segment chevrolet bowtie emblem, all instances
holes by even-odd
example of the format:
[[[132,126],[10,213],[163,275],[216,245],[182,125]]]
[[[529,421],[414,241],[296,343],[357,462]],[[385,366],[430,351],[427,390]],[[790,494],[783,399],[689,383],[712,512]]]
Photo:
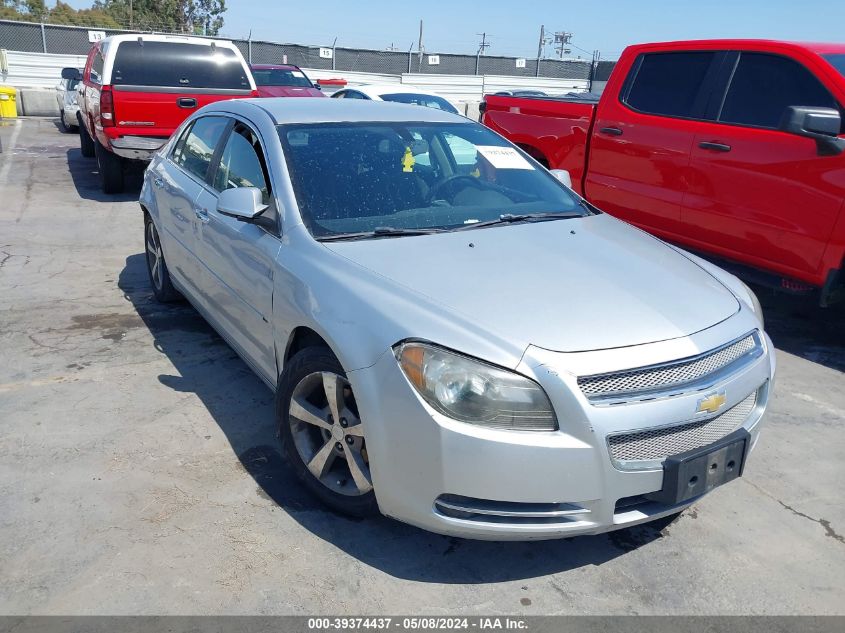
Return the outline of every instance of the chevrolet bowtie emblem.
[[[701,413],[705,412],[710,413],[715,413],[727,402],[726,394],[723,390],[722,392],[712,393],[698,401],[696,412]]]

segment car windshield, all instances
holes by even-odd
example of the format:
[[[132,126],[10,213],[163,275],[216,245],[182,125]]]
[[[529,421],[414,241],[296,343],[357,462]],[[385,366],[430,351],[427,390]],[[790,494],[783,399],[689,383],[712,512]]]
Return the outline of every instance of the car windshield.
[[[307,228],[317,238],[390,230],[396,235],[403,230],[451,230],[506,218],[511,221],[525,214],[564,214],[568,217],[591,214],[579,198],[515,147],[485,127],[468,123],[334,123],[281,125],[279,131],[299,208]]]
[[[826,54],[822,56],[845,78],[845,53],[838,53],[836,54]]]
[[[458,110],[450,103],[446,100],[438,96],[415,93],[398,93],[394,94],[384,94],[379,97],[384,101],[418,105],[433,108],[457,114]]]
[[[282,69],[278,68],[268,69],[259,69],[253,68],[252,70],[255,81],[258,86],[277,86],[300,87],[312,88],[313,85],[303,72],[297,69]]]

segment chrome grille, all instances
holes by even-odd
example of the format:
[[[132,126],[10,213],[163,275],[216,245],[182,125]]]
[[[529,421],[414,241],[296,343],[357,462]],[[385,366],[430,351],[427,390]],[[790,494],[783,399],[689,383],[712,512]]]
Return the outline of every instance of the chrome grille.
[[[578,377],[578,384],[584,394],[591,400],[610,398],[625,398],[689,385],[704,380],[720,371],[725,370],[745,357],[755,357],[763,351],[756,332],[723,347],[696,357],[656,366],[646,367],[606,374]]]
[[[636,469],[646,467],[642,462],[658,462],[668,457],[710,444],[728,435],[742,426],[754,409],[757,402],[756,390],[741,402],[723,413],[710,419],[685,423],[676,426],[650,428],[628,433],[608,436],[608,444],[612,461],[619,469]]]

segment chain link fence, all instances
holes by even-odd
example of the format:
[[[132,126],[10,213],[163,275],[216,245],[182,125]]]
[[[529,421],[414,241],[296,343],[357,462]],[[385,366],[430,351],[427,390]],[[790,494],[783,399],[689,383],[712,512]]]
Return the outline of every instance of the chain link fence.
[[[586,60],[528,59],[501,56],[453,54],[449,53],[386,51],[328,46],[324,47],[251,40],[231,39],[250,63],[261,64],[291,63],[302,67],[316,69],[387,74],[419,73],[453,75],[492,75],[605,81],[615,63],[605,62],[594,63]],[[86,55],[90,48],[89,30],[105,31],[106,35],[137,32],[130,31],[0,20],[0,48],[12,51]]]

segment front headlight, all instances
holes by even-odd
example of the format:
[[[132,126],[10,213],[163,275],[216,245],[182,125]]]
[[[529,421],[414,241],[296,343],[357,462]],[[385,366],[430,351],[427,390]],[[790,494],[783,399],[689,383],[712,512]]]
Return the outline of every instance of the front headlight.
[[[756,295],[748,285],[741,281],[738,283],[740,283],[748,295],[748,301],[746,302],[748,306],[760,321],[761,329],[764,329],[764,319],[762,307]]]
[[[396,357],[405,375],[423,399],[437,411],[450,418],[466,423],[501,429],[529,431],[553,431],[558,429],[557,420],[547,395],[537,383],[521,375],[428,344],[409,342],[395,347]]]

